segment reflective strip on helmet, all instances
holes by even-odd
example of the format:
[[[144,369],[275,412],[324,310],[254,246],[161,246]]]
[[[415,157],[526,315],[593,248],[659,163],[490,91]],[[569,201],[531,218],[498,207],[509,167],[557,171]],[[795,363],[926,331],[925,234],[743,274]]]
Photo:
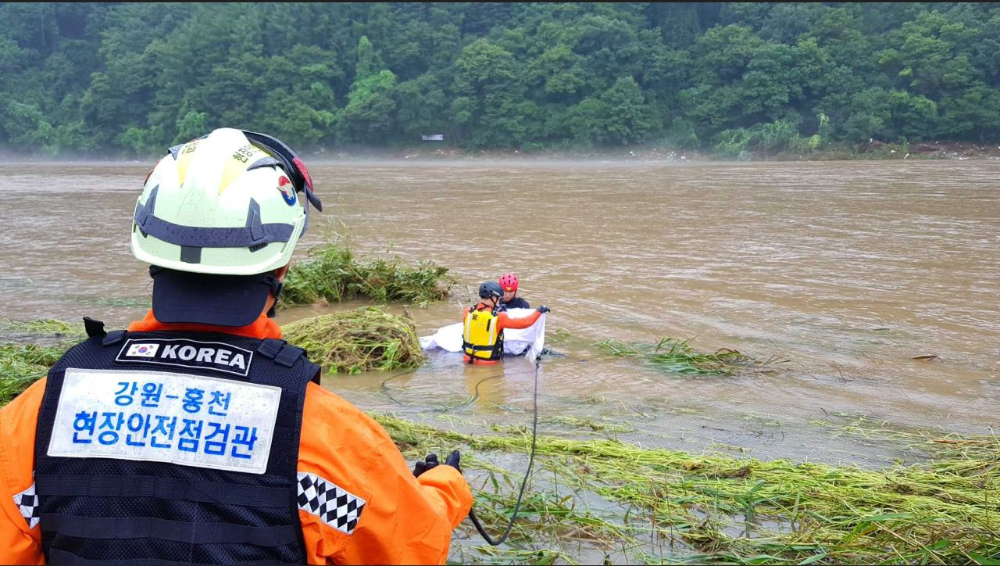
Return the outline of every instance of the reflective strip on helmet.
[[[260,220],[260,208],[257,202],[251,198],[245,227],[219,228],[182,226],[154,216],[155,201],[158,186],[151,191],[146,204],[137,204],[134,221],[143,233],[174,245],[183,246],[218,248],[230,248],[247,247],[275,242],[288,242],[291,238],[294,228],[293,224],[276,223],[262,224]]]

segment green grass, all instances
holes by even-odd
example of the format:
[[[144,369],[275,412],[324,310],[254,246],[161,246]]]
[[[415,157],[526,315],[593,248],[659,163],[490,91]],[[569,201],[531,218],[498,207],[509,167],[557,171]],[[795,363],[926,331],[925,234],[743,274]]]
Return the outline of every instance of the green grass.
[[[357,298],[365,298],[381,303],[400,301],[422,305],[448,297],[450,287],[456,282],[448,275],[448,269],[427,261],[421,261],[412,266],[396,256],[379,256],[372,259],[359,259],[344,241],[337,241],[309,250],[310,259],[302,263],[293,263],[285,279],[283,291],[278,304],[278,308],[301,304],[312,304],[323,301],[340,302]]]
[[[648,449],[612,440],[583,441],[543,436],[538,438],[535,471],[524,514],[512,534],[512,547],[523,548],[547,541],[545,557],[570,555],[576,539],[585,539],[590,550],[618,551],[630,562],[680,562],[758,564],[817,563],[990,563],[1000,557],[1000,513],[997,506],[997,481],[1000,477],[1000,441],[994,437],[926,440],[935,457],[926,463],[872,470],[779,460],[769,462],[720,456],[701,456],[672,450]],[[489,454],[527,453],[531,434],[524,430],[496,436],[469,435],[416,424],[387,415],[374,415],[410,455],[466,447],[462,463],[475,484],[476,512],[493,532],[504,527],[515,498],[522,471],[507,473],[483,462]],[[596,495],[618,508],[592,509],[584,504]],[[485,554],[482,563],[496,562],[496,555]],[[527,557],[520,551],[505,558],[520,560]]]
[[[65,347],[45,347],[29,344],[0,344],[0,406],[5,405],[37,380],[46,375],[48,368],[56,362],[65,351]]]
[[[330,372],[358,373],[369,370],[388,371],[418,367],[423,361],[423,354],[413,321],[407,316],[393,315],[378,307],[365,307],[348,311],[324,315],[291,323],[282,327],[283,337],[290,343],[306,349],[311,360]]]
[[[83,324],[49,319],[32,321],[15,321],[8,319],[0,319],[0,407],[9,402],[38,379],[46,375],[48,368],[59,359],[72,342],[82,339],[85,335]],[[29,339],[43,341],[48,345],[44,346],[35,344],[21,343]]]

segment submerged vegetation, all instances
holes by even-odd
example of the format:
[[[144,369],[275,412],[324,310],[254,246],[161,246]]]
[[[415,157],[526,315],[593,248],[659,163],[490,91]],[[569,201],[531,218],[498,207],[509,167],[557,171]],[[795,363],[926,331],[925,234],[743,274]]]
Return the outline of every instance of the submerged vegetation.
[[[548,563],[556,559],[570,562],[581,544],[618,562],[675,562],[762,564],[797,563],[995,563],[1000,551],[1000,513],[997,503],[1000,472],[1000,441],[996,437],[925,439],[935,457],[926,463],[871,470],[778,460],[769,462],[723,456],[700,456],[672,450],[646,449],[613,440],[582,441],[542,436],[537,439],[536,469],[512,538],[513,551],[483,548],[479,561]],[[409,456],[453,448],[457,442],[470,448],[462,464],[475,487],[476,512],[493,532],[503,527],[512,509],[522,471],[508,473],[488,462],[491,457],[527,452],[532,438],[526,430],[491,437],[439,430],[386,415],[374,415]]]
[[[651,365],[667,371],[684,375],[727,376],[733,375],[742,370],[759,369],[775,360],[761,362],[738,351],[724,348],[712,353],[697,352],[689,344],[689,340],[683,341],[671,338],[664,338],[655,344],[631,343],[614,339],[608,339],[595,344],[603,351],[617,357],[632,357],[640,359]]]
[[[301,304],[312,304],[323,301],[338,302],[364,297],[376,302],[402,301],[422,304],[446,298],[449,287],[455,282],[447,275],[448,269],[423,260],[411,266],[397,256],[382,257],[366,260],[358,258],[347,243],[342,240],[329,243],[309,250],[310,259],[300,263],[294,263],[286,276],[278,308]]]
[[[367,307],[349,311],[324,315],[294,322],[282,327],[283,336],[290,343],[306,349],[311,361],[320,365],[328,372],[358,373],[369,370],[388,371],[418,367],[423,361],[423,354],[413,321],[407,316],[395,316],[378,307]]]

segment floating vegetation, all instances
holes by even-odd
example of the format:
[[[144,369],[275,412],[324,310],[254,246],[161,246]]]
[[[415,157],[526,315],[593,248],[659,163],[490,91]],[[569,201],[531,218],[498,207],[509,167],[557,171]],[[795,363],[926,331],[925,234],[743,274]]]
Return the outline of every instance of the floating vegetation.
[[[22,345],[16,344],[0,344],[0,406],[5,405],[31,385],[35,381],[46,375],[48,368],[57,362],[66,349],[62,347],[46,347],[29,344]]]
[[[540,419],[540,423],[559,425],[566,427],[593,431],[612,434],[617,433],[628,433],[635,432],[636,428],[627,422],[600,422],[599,420],[562,415],[548,417],[544,417]]]
[[[555,330],[547,332],[546,339],[546,344],[558,347],[562,349],[568,349],[583,350],[593,347],[592,340],[574,335],[564,328],[556,328]]]
[[[306,349],[311,360],[330,372],[358,373],[370,370],[389,371],[418,367],[423,361],[423,354],[413,321],[407,316],[393,315],[378,307],[365,307],[359,309],[320,316],[294,322],[282,327],[283,337],[290,343]]]
[[[1000,441],[995,437],[934,439],[926,441],[936,458],[921,464],[871,470],[778,460],[769,462],[721,456],[698,456],[673,450],[645,449],[613,440],[580,441],[542,436],[537,439],[536,468],[521,518],[512,532],[512,547],[542,546],[541,562],[565,555],[583,540],[593,549],[618,552],[622,562],[678,562],[760,564],[799,563],[880,563],[993,564],[1000,553],[1000,514],[997,489],[1000,478]],[[491,453],[527,453],[532,438],[526,428],[506,435],[486,436],[443,431],[377,413],[375,417],[410,455],[447,451],[459,444],[473,449],[463,453],[463,467],[474,486],[477,514],[489,530],[504,528],[517,493],[517,480],[482,460]],[[501,550],[485,554],[482,562],[533,560],[523,549],[518,557]],[[594,510],[587,502],[597,500],[611,503]]]
[[[683,341],[671,338],[664,338],[655,344],[631,343],[614,339],[610,339],[595,343],[602,350],[618,357],[637,357],[649,364],[670,372],[688,375],[730,376],[742,369],[760,368],[773,361],[760,362],[735,350],[724,348],[710,354],[696,351],[689,345],[689,340]]]
[[[338,302],[364,297],[380,303],[395,301],[411,302],[421,305],[447,297],[449,287],[455,283],[447,274],[448,269],[423,260],[414,265],[408,265],[399,257],[380,257],[363,261],[356,257],[353,251],[345,243],[330,243],[309,251],[310,259],[302,263],[293,263],[286,277],[278,308],[301,304],[312,304],[323,301]]]

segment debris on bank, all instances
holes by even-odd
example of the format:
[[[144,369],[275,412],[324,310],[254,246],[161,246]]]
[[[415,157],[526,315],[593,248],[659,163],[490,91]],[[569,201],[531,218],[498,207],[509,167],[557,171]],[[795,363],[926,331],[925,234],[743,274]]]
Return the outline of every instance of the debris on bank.
[[[783,460],[767,461],[644,448],[614,440],[576,440],[539,435],[536,447],[535,470],[507,551],[480,546],[486,557],[462,555],[461,563],[519,562],[528,559],[519,548],[534,548],[538,562],[580,560],[580,546],[606,554],[605,563],[868,564],[885,563],[994,564],[1000,554],[1000,439],[993,437],[955,437],[919,439],[934,456],[926,463],[872,470]],[[476,489],[474,509],[490,532],[504,529],[516,497],[524,464],[509,472],[491,463],[521,453],[525,462],[531,446],[531,431],[517,430],[504,435],[484,436],[441,430],[382,414],[373,414],[407,456],[413,458],[463,447],[463,469]],[[598,507],[591,506],[596,500],[609,503]]]

